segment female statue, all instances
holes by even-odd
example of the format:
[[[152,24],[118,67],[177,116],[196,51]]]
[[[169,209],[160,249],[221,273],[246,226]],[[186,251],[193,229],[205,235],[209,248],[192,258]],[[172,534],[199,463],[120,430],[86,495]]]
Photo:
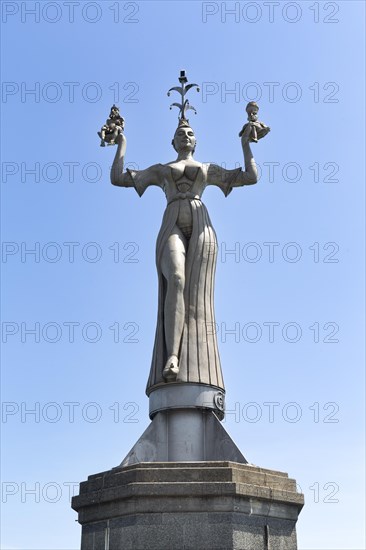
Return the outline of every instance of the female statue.
[[[111,172],[111,181],[113,185],[124,187],[134,187],[140,197],[149,185],[159,186],[166,194],[167,204],[156,246],[156,263],[159,281],[158,312],[156,332],[151,369],[147,385],[147,394],[162,384],[188,382],[211,385],[224,390],[223,380],[215,332],[214,297],[214,280],[217,250],[217,239],[206,208],[201,200],[202,193],[207,185],[216,185],[227,195],[236,187],[257,183],[257,171],[247,136],[242,136],[245,169],[226,170],[217,165],[198,162],[193,157],[196,145],[196,137],[186,118],[182,116],[172,142],[178,158],[165,164],[156,164],[144,170],[123,172],[126,144],[126,137],[120,133],[116,141],[118,146]]]

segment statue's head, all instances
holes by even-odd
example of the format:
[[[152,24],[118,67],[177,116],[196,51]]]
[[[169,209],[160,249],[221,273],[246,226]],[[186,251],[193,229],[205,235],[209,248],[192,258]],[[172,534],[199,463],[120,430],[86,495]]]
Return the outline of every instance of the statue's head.
[[[179,123],[178,127],[175,132],[172,142],[173,147],[177,153],[184,151],[191,151],[193,155],[195,151],[196,145],[196,140],[193,129],[189,125],[188,121],[181,119]]]
[[[257,121],[258,110],[259,112],[259,107],[257,103],[253,101],[252,101],[248,103],[246,107],[246,111],[248,115],[248,118],[255,121],[256,119]]]

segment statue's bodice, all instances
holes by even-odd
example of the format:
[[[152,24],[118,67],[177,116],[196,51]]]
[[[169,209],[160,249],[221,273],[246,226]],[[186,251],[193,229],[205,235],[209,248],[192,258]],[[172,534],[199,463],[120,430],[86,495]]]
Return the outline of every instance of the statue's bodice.
[[[162,187],[165,193],[168,203],[178,199],[191,199],[196,198],[200,199],[207,182],[207,167],[203,164],[198,165],[178,165],[174,166],[168,165],[160,165],[161,167]]]
[[[172,176],[176,184],[177,189],[181,192],[185,192],[189,191],[195,182],[197,178],[198,173],[200,170],[200,166],[185,166],[183,170],[173,166],[170,166]]]

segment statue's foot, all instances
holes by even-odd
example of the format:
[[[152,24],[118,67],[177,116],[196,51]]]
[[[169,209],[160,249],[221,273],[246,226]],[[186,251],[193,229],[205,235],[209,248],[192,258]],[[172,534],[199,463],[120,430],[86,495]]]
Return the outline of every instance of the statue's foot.
[[[163,371],[163,376],[167,381],[171,381],[175,380],[179,372],[178,359],[179,358],[175,355],[171,355],[168,359],[166,363],[165,367]]]

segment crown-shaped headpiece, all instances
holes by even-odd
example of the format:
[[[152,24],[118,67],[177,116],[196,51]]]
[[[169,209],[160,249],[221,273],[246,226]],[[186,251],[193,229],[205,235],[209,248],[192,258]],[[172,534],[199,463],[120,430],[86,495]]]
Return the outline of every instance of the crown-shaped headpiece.
[[[188,81],[183,69],[180,73],[179,81],[181,84],[181,86],[172,87],[167,93],[168,96],[170,96],[171,91],[177,91],[181,96],[181,103],[175,103],[171,104],[170,109],[174,106],[178,107],[180,111],[178,119],[178,126],[186,126],[189,124],[189,120],[186,117],[186,112],[189,110],[193,110],[196,115],[196,109],[191,105],[189,103],[188,99],[184,99],[186,94],[192,87],[196,87],[198,93],[200,91],[198,85],[193,83],[185,85]]]

